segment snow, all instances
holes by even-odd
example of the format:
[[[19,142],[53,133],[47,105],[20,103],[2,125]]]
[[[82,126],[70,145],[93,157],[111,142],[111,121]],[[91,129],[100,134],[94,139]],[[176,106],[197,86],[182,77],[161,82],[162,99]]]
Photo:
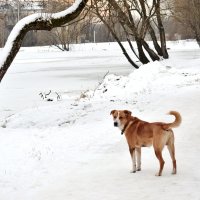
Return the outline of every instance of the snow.
[[[112,74],[107,76],[102,84],[98,88],[94,93],[94,97],[100,99],[104,98],[109,99],[113,99],[124,100],[129,101],[133,101],[133,97],[137,98],[138,95],[145,93],[151,93],[151,90],[157,90],[157,85],[159,85],[159,90],[169,90],[176,85],[176,87],[182,87],[185,85],[195,85],[200,83],[200,74],[192,73],[188,74],[182,70],[176,70],[175,68],[167,66],[163,66],[161,62],[156,61],[142,66],[141,65],[140,69],[133,72],[127,76],[117,76]]]
[[[41,200],[86,199],[108,199],[112,200],[125,199],[173,199],[179,200],[199,199],[200,175],[199,171],[200,161],[198,157],[200,140],[199,136],[200,84],[200,52],[193,41],[168,42],[170,59],[151,63],[141,66],[139,70],[134,70],[122,55],[120,49],[116,48],[116,43],[72,45],[72,52],[60,52],[55,49],[45,47],[29,48],[22,48],[2,82],[0,86],[0,196],[3,200],[22,199]],[[144,120],[171,122],[175,118],[165,114],[172,109],[180,112],[183,118],[181,126],[174,130],[178,175],[171,175],[172,166],[170,156],[165,148],[164,153],[165,165],[162,178],[153,176],[158,169],[158,162],[154,154],[153,148],[142,148],[142,171],[135,174],[130,174],[131,162],[125,138],[121,135],[119,130],[113,126],[113,122],[109,112],[114,109],[129,109],[136,116]],[[54,101],[49,101],[38,96],[40,92],[48,94],[49,90],[53,91],[46,97]],[[57,101],[57,91],[62,98]],[[111,72],[102,80],[107,71]]]
[[[80,0],[76,0],[73,4],[72,6],[71,6],[67,9],[63,11],[56,13],[55,13],[51,15],[53,17],[51,18],[57,19],[55,18],[60,18],[74,12],[78,7],[81,3],[82,2],[84,1]]]
[[[17,23],[14,27],[10,34],[8,38],[1,54],[0,61],[0,66],[2,66],[3,65],[11,50],[13,46],[13,44],[20,32],[26,25],[32,23],[30,22],[38,21],[42,21],[49,20],[52,18],[56,19],[59,18],[63,17],[69,14],[74,12],[78,7],[82,1],[83,0],[76,0],[73,5],[66,9],[66,10],[56,13],[36,13],[23,18],[19,21]]]

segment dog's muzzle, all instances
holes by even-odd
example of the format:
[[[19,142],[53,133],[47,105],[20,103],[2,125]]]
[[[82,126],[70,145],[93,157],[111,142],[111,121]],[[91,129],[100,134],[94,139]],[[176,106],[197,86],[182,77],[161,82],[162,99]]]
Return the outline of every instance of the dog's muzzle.
[[[118,127],[118,123],[116,122],[114,122],[114,126],[117,127]]]

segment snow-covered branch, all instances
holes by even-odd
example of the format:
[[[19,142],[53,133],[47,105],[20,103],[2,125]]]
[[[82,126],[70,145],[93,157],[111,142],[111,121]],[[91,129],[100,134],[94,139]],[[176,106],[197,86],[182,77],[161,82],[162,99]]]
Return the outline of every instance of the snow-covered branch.
[[[60,27],[76,18],[81,12],[84,8],[88,0],[76,0],[74,4],[70,7],[63,11],[56,13],[39,13],[33,14],[22,19],[17,23],[10,34],[3,50],[0,56],[0,83],[4,76],[15,57],[19,50],[21,46],[24,37],[28,31],[35,30],[47,30],[49,31],[56,27]]]

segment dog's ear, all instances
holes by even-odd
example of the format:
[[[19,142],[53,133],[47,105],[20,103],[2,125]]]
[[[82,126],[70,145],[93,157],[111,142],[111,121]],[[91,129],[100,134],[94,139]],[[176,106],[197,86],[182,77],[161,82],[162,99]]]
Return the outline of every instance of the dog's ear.
[[[124,110],[125,115],[128,116],[132,114],[132,112],[127,110]]]
[[[110,115],[113,115],[116,111],[117,110],[112,110],[110,113]]]

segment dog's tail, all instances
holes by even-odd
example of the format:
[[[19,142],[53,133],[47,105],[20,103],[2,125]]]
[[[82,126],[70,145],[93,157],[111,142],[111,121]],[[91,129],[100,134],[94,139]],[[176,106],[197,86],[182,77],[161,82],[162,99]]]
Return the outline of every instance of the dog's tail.
[[[176,116],[175,117],[175,121],[171,123],[167,123],[163,125],[165,126],[162,128],[167,129],[169,129],[179,127],[182,121],[182,119],[180,113],[175,111],[171,111],[167,114],[172,115]]]

